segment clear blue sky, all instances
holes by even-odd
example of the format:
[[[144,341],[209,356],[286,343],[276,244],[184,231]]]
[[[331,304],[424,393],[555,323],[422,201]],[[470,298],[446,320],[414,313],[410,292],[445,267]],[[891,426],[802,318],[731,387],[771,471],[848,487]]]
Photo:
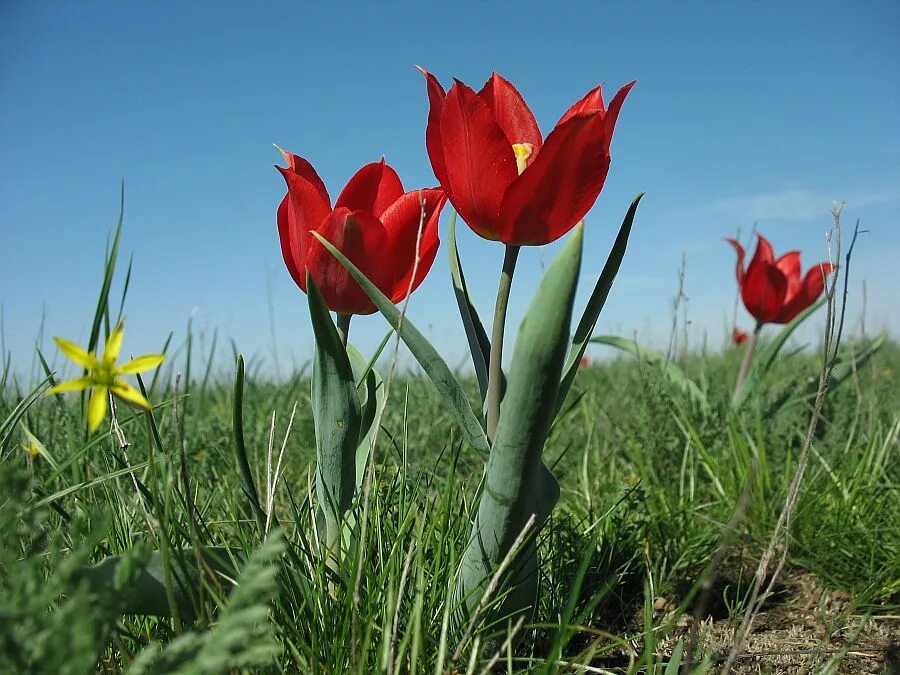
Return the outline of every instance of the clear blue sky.
[[[824,257],[831,201],[846,200],[845,225],[858,219],[871,231],[858,246],[851,299],[854,319],[861,307],[860,282],[867,281],[869,326],[900,328],[895,271],[900,254],[900,4],[895,2],[687,3],[572,2],[462,3],[31,2],[8,0],[0,4],[0,284],[7,350],[27,369],[44,312],[47,334],[85,340],[99,284],[103,245],[117,217],[119,183],[127,184],[123,253],[135,253],[125,349],[133,353],[156,350],[171,329],[183,340],[186,321],[235,340],[242,352],[271,357],[270,300],[281,366],[308,358],[312,344],[304,298],[283,267],[276,234],[275,209],[284,192],[273,141],[311,160],[335,197],[356,168],[385,154],[409,189],[435,183],[423,144],[428,102],[418,63],[447,83],[455,76],[478,88],[494,69],[518,85],[546,134],[564,109],[600,81],[613,91],[633,78],[639,80],[618,119],[607,186],[588,218],[583,288],[590,288],[632,196],[646,192],[627,257],[598,329],[665,344],[681,255],[687,255],[686,289],[694,343],[706,332],[712,345],[720,343],[734,298],[733,253],[721,238],[757,223],[778,250],[801,248],[806,265]],[[411,316],[454,363],[464,352],[447,272],[446,249],[443,245],[434,270],[412,302]],[[465,230],[460,242],[471,286],[484,316],[491,310],[502,250]],[[511,331],[517,325],[552,247],[524,254],[511,303]],[[378,316],[354,320],[353,339],[371,349],[386,327]]]

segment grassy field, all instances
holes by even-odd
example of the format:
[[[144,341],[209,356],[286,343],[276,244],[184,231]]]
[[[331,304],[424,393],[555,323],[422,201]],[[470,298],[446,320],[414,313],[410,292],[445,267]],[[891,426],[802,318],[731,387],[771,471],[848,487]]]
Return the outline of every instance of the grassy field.
[[[481,637],[458,645],[447,631],[452,581],[481,479],[481,460],[462,442],[427,379],[398,375],[382,426],[369,498],[357,506],[365,530],[362,551],[340,571],[320,563],[311,541],[314,444],[308,381],[301,373],[280,385],[248,373],[243,385],[243,440],[262,503],[273,505],[267,545],[248,510],[235,457],[233,384],[206,377],[195,353],[172,358],[155,382],[144,382],[156,407],[151,416],[120,406],[117,428],[87,438],[77,396],[32,398],[7,380],[0,401],[0,419],[17,421],[3,429],[0,495],[3,672],[228,672],[237,670],[325,672],[662,672],[676,651],[696,640],[692,660],[715,671],[729,651],[732,630],[746,614],[753,578],[785,500],[811,416],[808,402],[770,412],[773,401],[816,376],[820,365],[811,351],[784,359],[756,398],[736,416],[727,405],[741,352],[732,349],[722,354],[692,355],[681,365],[709,398],[704,409],[654,367],[625,357],[581,369],[565,412],[556,422],[545,453],[559,478],[563,496],[540,543],[545,554],[536,624],[519,626],[516,639]],[[753,625],[753,634],[735,665],[737,672],[882,672],[886,660],[896,659],[900,589],[900,501],[897,496],[900,349],[890,342],[858,372],[827,395],[790,529],[786,563]],[[122,617],[128,577],[153,548],[164,552],[177,576],[178,562],[200,547],[227,547],[229,557],[257,551],[241,572],[240,583],[227,599],[212,574],[192,585],[196,595],[173,618]],[[79,583],[85,565],[113,554],[125,554],[117,574],[104,586]],[[284,446],[283,470],[273,491],[270,480]],[[21,446],[34,438],[43,453],[33,457]],[[163,385],[191,367],[176,389]]]

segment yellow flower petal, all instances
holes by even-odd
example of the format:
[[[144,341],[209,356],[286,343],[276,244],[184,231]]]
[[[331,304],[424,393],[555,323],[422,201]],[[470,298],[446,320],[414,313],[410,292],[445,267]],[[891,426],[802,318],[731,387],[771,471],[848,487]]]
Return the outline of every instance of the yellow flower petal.
[[[73,342],[60,337],[54,337],[54,340],[62,353],[71,360],[89,370],[95,369],[98,364],[96,357]]]
[[[59,384],[51,388],[45,395],[67,392],[84,390],[93,386],[93,379],[89,376],[82,376]]]
[[[103,358],[104,362],[111,363],[117,359],[121,349],[124,333],[124,321],[120,321],[116,326],[107,341],[104,349]]]
[[[149,410],[151,406],[148,400],[132,386],[122,381],[118,381],[109,389],[112,393],[121,399],[145,409]]]
[[[23,443],[21,447],[27,453],[33,458],[36,458],[40,456],[40,449],[33,443]]]
[[[162,363],[165,358],[165,354],[150,354],[137,357],[117,368],[116,369],[116,374],[134,374],[155,368]]]
[[[106,414],[107,404],[107,387],[103,386],[97,386],[94,389],[89,402],[88,409],[88,423],[89,431],[92,432],[96,430],[103,420]]]

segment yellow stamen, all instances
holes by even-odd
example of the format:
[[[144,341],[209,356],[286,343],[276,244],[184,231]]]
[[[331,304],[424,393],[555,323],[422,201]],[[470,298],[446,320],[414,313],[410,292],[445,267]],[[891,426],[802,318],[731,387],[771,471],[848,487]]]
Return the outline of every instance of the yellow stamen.
[[[517,143],[512,145],[514,151],[519,176],[523,173],[526,168],[528,158],[533,154],[533,145],[529,143]]]

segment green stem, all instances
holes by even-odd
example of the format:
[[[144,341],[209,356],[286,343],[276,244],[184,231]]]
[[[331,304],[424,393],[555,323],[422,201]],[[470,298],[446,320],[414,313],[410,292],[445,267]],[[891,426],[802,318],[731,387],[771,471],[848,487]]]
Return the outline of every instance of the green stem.
[[[732,402],[736,401],[745,383],[746,378],[749,372],[750,367],[755,350],[758,336],[763,326],[762,322],[757,322],[755,329],[748,339],[745,353],[742,361],[733,395]]]
[[[346,348],[348,341],[350,322],[353,315],[338,312],[336,325],[344,347]]]
[[[502,370],[502,350],[509,296],[520,246],[506,245],[505,252],[497,296],[492,331],[489,364],[487,399],[487,435],[489,440],[493,440],[499,420],[500,413]]]

